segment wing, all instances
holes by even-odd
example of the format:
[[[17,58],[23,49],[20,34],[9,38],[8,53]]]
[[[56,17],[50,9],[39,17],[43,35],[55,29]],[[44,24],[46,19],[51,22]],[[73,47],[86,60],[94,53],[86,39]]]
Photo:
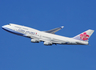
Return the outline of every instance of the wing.
[[[44,42],[44,45],[48,45],[57,44],[62,44],[66,42],[61,40],[55,39],[46,38],[42,37],[44,38],[39,39]]]
[[[55,32],[59,31],[61,29],[65,27],[63,26],[50,30],[44,32],[55,34]]]
[[[43,41],[44,43],[44,45],[49,45],[56,44],[60,44],[63,43],[61,44],[65,43],[65,42],[61,40],[55,39],[48,37],[41,36],[41,37],[36,36],[38,37],[34,36],[28,36],[31,38],[31,42],[36,43]]]

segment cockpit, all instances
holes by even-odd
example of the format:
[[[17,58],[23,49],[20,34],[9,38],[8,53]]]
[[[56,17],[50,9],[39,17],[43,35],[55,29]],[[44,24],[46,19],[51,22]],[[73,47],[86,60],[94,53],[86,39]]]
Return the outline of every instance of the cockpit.
[[[12,23],[7,24],[11,26]]]

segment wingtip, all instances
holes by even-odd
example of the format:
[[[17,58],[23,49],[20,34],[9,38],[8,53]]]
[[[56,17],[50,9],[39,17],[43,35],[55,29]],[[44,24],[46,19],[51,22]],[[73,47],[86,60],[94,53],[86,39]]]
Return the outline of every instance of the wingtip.
[[[64,26],[61,26],[61,28],[64,28]]]

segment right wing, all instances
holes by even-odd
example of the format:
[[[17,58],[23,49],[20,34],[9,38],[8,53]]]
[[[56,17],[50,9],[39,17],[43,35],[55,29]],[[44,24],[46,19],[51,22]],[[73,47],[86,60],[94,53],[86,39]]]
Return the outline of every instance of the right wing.
[[[56,28],[51,30],[45,31],[44,32],[55,34],[55,32],[59,31],[61,29],[65,27],[63,26]]]

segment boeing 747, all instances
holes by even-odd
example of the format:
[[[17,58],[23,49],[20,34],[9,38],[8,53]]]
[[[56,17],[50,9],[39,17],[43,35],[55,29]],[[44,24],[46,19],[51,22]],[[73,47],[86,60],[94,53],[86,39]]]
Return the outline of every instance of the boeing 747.
[[[42,41],[44,42],[44,45],[61,44],[66,45],[88,45],[89,44],[88,41],[89,38],[93,33],[95,31],[90,29],[76,36],[71,38],[63,36],[57,35],[54,33],[56,32],[63,28],[65,26],[61,26],[61,27],[46,31],[40,31],[36,29],[24,26],[11,23],[10,24],[2,26],[2,30],[3,29],[11,33],[22,36],[26,37],[31,38],[31,42],[36,43],[38,43]]]

